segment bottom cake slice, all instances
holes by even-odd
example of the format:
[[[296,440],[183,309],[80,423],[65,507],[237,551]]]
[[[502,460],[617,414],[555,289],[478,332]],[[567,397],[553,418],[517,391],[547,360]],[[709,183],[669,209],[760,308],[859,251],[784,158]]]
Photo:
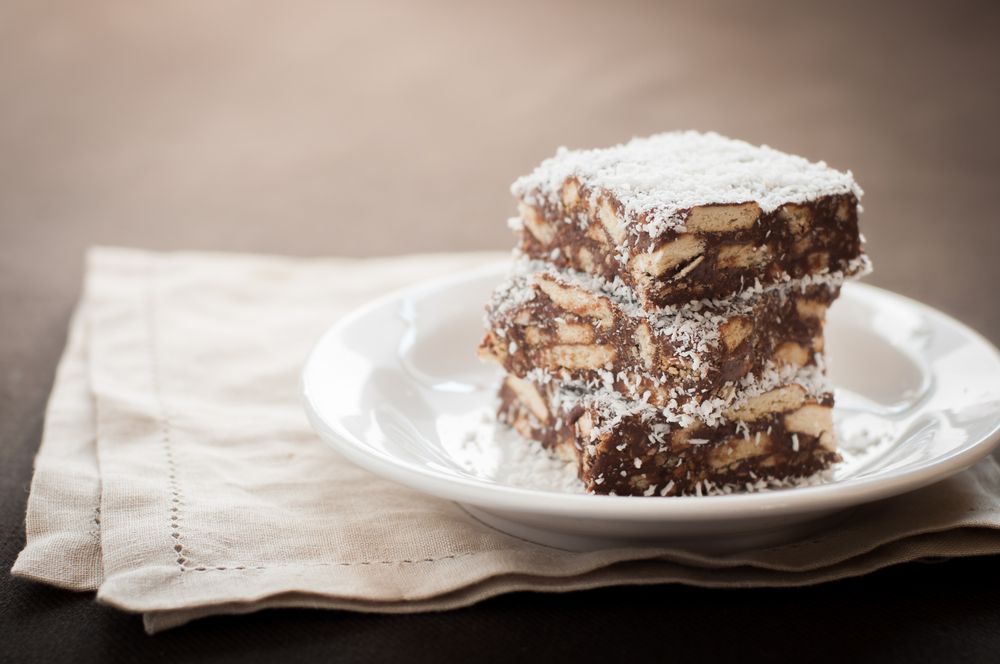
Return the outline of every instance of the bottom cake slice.
[[[840,459],[836,451],[832,419],[833,396],[819,367],[808,367],[791,376],[771,370],[769,378],[750,385],[728,404],[722,421],[681,426],[663,410],[642,401],[627,400],[610,390],[580,391],[561,386],[555,381],[541,384],[507,374],[499,390],[499,420],[576,465],[588,492],[600,494],[657,496],[702,495],[756,490],[805,483]]]

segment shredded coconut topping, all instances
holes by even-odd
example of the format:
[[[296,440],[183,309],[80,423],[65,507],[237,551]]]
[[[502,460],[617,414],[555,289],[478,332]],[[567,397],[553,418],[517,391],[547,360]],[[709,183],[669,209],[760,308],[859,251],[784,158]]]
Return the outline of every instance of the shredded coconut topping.
[[[560,147],[555,156],[544,161],[530,174],[516,180],[511,187],[512,194],[531,205],[560,205],[560,189],[568,178],[575,177],[588,193],[593,206],[604,191],[621,203],[625,223],[633,235],[643,231],[654,237],[672,230],[683,231],[687,210],[700,205],[757,202],[765,214],[787,203],[801,203],[824,196],[853,193],[859,200],[863,192],[850,174],[832,169],[823,162],[814,162],[764,146],[756,146],[711,132],[684,131],[664,133],[603,149],[575,150]]]

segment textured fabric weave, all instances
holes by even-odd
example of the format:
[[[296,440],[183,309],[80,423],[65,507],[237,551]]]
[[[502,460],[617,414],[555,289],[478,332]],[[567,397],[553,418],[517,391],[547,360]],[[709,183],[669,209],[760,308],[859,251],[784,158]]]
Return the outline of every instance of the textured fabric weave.
[[[992,456],[972,469],[927,489],[859,508],[837,525],[805,541],[721,558],[668,550],[632,548],[578,554],[534,545],[489,529],[454,505],[373,476],[343,460],[311,432],[298,397],[298,375],[319,335],[344,312],[388,290],[502,258],[499,254],[426,255],[370,260],[308,260],[192,253],[163,254],[121,249],[94,249],[89,256],[85,295],[75,318],[51,396],[26,517],[27,543],[13,569],[14,574],[73,590],[96,590],[99,601],[142,614],[152,633],[203,616],[285,606],[395,612],[449,609],[514,590],[564,591],[616,584],[682,583],[731,587],[804,585],[850,576],[918,558],[1000,553],[1000,469]]]

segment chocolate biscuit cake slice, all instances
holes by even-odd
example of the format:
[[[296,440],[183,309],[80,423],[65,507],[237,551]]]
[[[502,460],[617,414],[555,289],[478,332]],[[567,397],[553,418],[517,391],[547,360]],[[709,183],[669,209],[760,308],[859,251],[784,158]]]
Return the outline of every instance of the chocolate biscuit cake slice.
[[[769,366],[800,368],[816,364],[823,347],[823,324],[826,308],[838,294],[844,275],[835,273],[763,287],[758,284],[724,300],[703,300],[653,311],[644,310],[629,287],[570,270],[558,270],[546,264],[517,260],[511,278],[496,289],[486,311],[486,333],[479,350],[482,357],[496,361],[509,373],[520,378],[557,381],[564,386],[582,390],[606,384],[627,399],[641,399],[657,407],[671,407],[680,413],[697,414],[703,401],[731,394],[740,380]]]
[[[765,146],[759,147],[713,133],[669,132],[604,149],[560,151],[511,186],[521,214],[511,222],[520,235],[520,249],[530,257],[621,282],[633,289],[646,309],[729,296],[757,282],[765,285],[826,272],[863,273],[868,269],[858,228],[861,191],[851,175]]]
[[[703,495],[749,491],[814,482],[818,473],[838,460],[832,424],[833,397],[819,366],[797,370],[767,368],[760,374],[742,382],[736,395],[707,404],[704,418],[680,418],[668,408],[659,409],[644,401],[624,399],[616,390],[606,388],[585,390],[564,387],[555,380],[542,384],[508,375],[500,387],[498,419],[576,465],[588,493],[645,496]]]

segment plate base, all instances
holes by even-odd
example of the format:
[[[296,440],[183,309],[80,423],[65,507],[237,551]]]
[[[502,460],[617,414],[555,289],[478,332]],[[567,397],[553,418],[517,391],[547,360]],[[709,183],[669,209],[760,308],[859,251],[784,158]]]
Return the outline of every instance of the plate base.
[[[812,513],[798,517],[782,517],[765,526],[755,519],[744,533],[731,528],[713,535],[696,526],[686,533],[684,528],[673,528],[674,532],[661,532],[645,527],[642,533],[616,533],[604,535],[588,531],[591,524],[578,523],[571,529],[555,526],[549,521],[537,527],[529,524],[523,515],[517,516],[515,520],[465,504],[459,504],[465,511],[481,522],[499,531],[523,540],[566,551],[585,552],[628,547],[649,547],[670,549],[712,556],[730,555],[745,551],[754,551],[799,541],[831,528],[848,518],[854,510],[836,510],[826,513]],[[590,527],[597,531],[602,524],[595,524]]]

